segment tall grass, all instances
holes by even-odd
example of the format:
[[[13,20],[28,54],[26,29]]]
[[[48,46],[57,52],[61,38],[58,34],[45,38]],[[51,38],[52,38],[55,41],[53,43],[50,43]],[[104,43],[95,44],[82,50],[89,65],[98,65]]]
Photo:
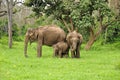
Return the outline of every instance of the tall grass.
[[[120,51],[119,49],[114,47],[116,45],[110,45],[98,46],[94,45],[92,49],[89,51],[85,51],[82,46],[81,54],[81,58],[79,59],[72,59],[71,57],[67,58],[56,58],[51,55],[53,55],[53,51],[51,47],[43,46],[43,54],[41,58],[37,58],[36,55],[36,44],[34,43],[30,46],[29,44],[28,49],[28,58],[25,58],[23,52],[24,43],[22,42],[14,42],[13,48],[11,49],[8,48],[7,44],[1,44],[0,42],[0,80],[120,80],[120,70],[119,66],[120,60]]]

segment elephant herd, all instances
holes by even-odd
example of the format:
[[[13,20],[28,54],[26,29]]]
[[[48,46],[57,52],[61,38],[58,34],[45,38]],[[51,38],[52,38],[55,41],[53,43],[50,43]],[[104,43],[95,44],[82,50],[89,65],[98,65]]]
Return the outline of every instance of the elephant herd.
[[[61,58],[65,56],[69,56],[69,49],[71,52],[71,57],[74,58],[80,58],[80,47],[82,43],[82,35],[75,30],[68,31],[70,32],[66,35],[65,31],[59,27],[55,25],[50,25],[48,26],[43,26],[36,28],[29,28],[26,33],[25,38],[24,53],[25,57],[28,57],[27,53],[27,49],[28,43],[29,41],[31,45],[32,42],[37,42],[37,56],[40,57],[42,56],[42,45],[52,46],[53,48],[53,55],[55,56],[59,56]]]

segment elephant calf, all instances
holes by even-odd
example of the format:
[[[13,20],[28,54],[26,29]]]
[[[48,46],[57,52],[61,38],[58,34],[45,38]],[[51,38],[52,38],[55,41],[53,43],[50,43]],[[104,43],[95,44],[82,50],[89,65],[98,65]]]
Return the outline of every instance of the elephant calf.
[[[75,30],[70,32],[69,32],[66,39],[68,44],[69,44],[71,52],[71,57],[74,58],[80,58],[80,50],[79,50],[81,46],[83,39],[82,35],[76,31]]]
[[[69,53],[69,44],[68,46],[67,42],[62,41],[60,42],[59,42],[54,45],[53,44],[54,56],[59,56],[61,59],[63,56],[67,56],[68,57],[69,56],[68,51]]]

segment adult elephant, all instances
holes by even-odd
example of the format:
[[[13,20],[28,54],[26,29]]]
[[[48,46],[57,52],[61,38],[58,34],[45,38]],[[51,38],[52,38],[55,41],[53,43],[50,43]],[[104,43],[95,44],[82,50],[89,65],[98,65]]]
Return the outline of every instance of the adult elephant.
[[[66,39],[70,47],[71,53],[71,57],[74,58],[80,58],[80,47],[82,43],[82,39],[83,39],[81,34],[79,33],[75,30],[70,32],[69,32]]]
[[[66,39],[68,44],[69,44],[71,53],[71,57],[74,58],[80,58],[80,49],[83,39],[82,35],[78,32],[77,27],[75,30],[72,22],[72,19],[70,19],[71,27],[68,27],[68,26],[64,19],[63,20],[63,21],[65,25],[66,29],[67,28],[69,32],[67,35]]]
[[[59,27],[55,25],[51,25],[49,26],[45,26],[33,29],[31,28],[27,30],[25,37],[24,53],[25,57],[27,57],[27,49],[28,43],[29,41],[31,45],[31,43],[36,41],[37,43],[37,56],[40,57],[42,56],[42,45],[52,46],[53,45],[57,43],[57,42],[64,41],[66,37],[66,33],[63,31],[65,30],[63,30]]]

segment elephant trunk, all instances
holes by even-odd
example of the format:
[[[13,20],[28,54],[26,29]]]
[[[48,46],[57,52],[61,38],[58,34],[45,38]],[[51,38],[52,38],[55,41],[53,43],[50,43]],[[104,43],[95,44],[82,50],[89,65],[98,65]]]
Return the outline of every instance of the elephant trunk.
[[[27,55],[27,51],[28,41],[28,37],[26,35],[24,43],[24,56],[27,57],[29,57]]]
[[[74,41],[71,47],[71,51],[75,51],[77,47],[77,43],[75,42]]]

